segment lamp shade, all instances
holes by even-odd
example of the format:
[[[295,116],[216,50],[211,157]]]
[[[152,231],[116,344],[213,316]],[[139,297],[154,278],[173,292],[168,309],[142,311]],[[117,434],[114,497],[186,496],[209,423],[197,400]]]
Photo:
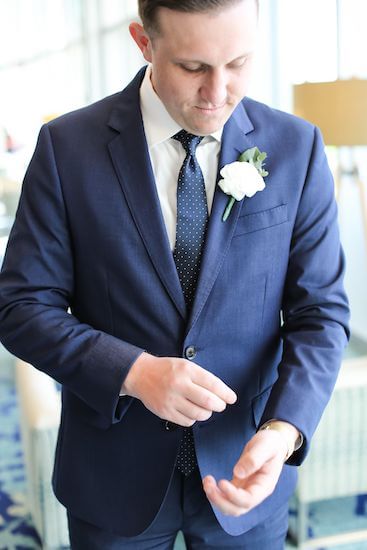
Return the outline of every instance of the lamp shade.
[[[294,86],[294,110],[295,114],[310,121],[321,128],[326,145],[345,146],[367,145],[367,80],[356,79],[338,80],[330,82],[314,83],[305,83]]]

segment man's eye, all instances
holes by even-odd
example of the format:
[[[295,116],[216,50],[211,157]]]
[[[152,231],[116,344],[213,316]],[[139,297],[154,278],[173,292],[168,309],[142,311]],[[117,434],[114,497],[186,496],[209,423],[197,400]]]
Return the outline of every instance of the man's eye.
[[[187,72],[193,73],[197,73],[203,71],[204,69],[204,67],[202,66],[190,66],[181,64],[180,67]]]
[[[231,68],[237,69],[235,68],[241,68],[245,66],[249,59],[249,56],[246,56],[246,57],[238,61],[237,61],[231,65]]]

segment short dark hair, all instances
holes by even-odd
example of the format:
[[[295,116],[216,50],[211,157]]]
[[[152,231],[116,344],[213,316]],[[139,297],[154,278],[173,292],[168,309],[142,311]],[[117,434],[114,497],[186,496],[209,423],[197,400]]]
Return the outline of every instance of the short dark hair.
[[[242,0],[138,0],[139,15],[142,21],[144,27],[147,32],[159,32],[157,21],[157,12],[159,8],[164,7],[175,11],[188,12],[206,12],[239,3]],[[259,0],[255,0],[258,9],[259,7]]]

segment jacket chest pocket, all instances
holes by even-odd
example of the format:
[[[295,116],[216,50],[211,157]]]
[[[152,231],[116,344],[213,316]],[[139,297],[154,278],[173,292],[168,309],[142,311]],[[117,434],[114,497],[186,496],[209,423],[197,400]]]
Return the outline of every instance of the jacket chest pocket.
[[[245,234],[254,232],[268,228],[288,222],[288,211],[287,204],[282,204],[275,207],[259,212],[243,215],[239,217],[234,235],[236,237]]]

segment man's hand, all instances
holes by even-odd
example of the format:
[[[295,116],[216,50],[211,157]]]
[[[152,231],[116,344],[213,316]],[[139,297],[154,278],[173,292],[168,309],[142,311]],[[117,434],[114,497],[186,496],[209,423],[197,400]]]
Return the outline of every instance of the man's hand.
[[[211,503],[227,515],[238,516],[247,512],[259,504],[273,492],[280,475],[288,450],[287,441],[282,434],[274,430],[266,430],[257,432],[246,446],[233,471],[234,476],[231,481],[227,480],[221,480],[217,483],[213,476],[206,476],[203,480],[203,487],[206,494]],[[297,430],[291,426],[295,431],[295,440],[296,438]]]
[[[196,364],[185,359],[166,357],[155,357],[147,353],[142,353],[132,366],[124,382],[122,389],[123,393],[140,399],[149,410],[161,418],[175,423],[185,427],[190,427],[197,421],[207,420],[215,412],[222,412],[228,404],[233,404],[237,398],[236,394],[222,381],[217,377]]]

